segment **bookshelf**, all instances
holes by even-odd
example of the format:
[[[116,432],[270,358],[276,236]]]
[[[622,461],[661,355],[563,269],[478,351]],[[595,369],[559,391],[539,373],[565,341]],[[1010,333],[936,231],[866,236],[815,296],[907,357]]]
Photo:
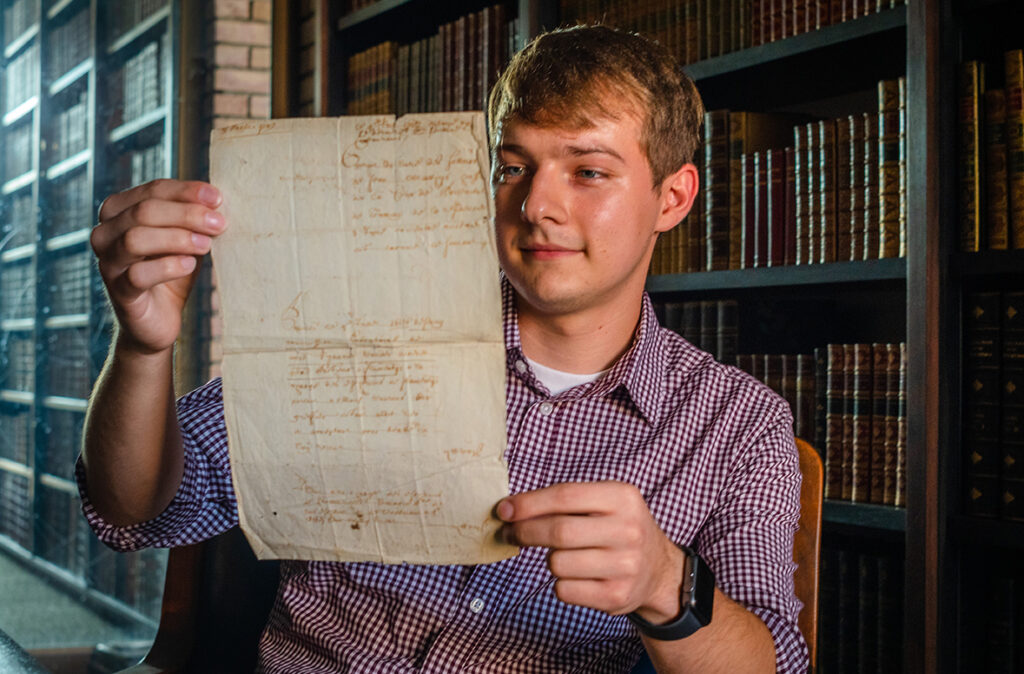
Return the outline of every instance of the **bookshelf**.
[[[118,555],[97,542],[83,519],[73,473],[89,391],[108,350],[111,320],[88,240],[102,196],[152,178],[172,175],[175,164],[175,83],[177,3],[160,0],[3,0],[0,32],[3,36],[0,143],[0,440],[0,543],[2,551],[139,635],[153,630],[159,610],[165,552]]]
[[[871,668],[886,654],[877,671],[954,672],[963,653],[961,627],[970,618],[950,608],[950,596],[965,590],[961,549],[975,543],[1019,550],[1020,523],[968,518],[960,512],[959,420],[959,305],[961,284],[1001,284],[1024,269],[1021,251],[952,253],[956,212],[954,66],[965,44],[986,45],[986,28],[993,25],[1005,46],[988,46],[990,53],[1012,46],[1014,27],[1021,26],[1018,4],[1008,0],[913,0],[909,2],[835,3],[831,6],[862,7],[864,14],[809,30],[782,30],[770,42],[734,32],[713,56],[706,47],[687,45],[680,32],[666,39],[702,55],[686,64],[709,109],[783,113],[812,122],[878,111],[878,82],[904,78],[903,254],[887,258],[679,273],[663,268],[649,278],[648,289],[656,302],[733,301],[739,305],[739,352],[800,353],[831,343],[906,343],[904,507],[827,500],[825,546],[829,562],[875,569],[868,578],[885,578],[885,593],[857,614],[822,616],[822,628],[843,629],[853,634],[881,609],[899,640],[880,634],[877,652],[855,655]],[[348,100],[350,58],[390,39],[398,48],[432,36],[446,24],[491,5],[487,0],[451,3],[442,10],[417,0],[383,0],[376,2],[302,3],[306,8],[276,15],[290,24],[284,35],[301,44],[300,23],[310,48],[320,56],[275,72],[275,117],[302,110],[315,114],[345,114]],[[610,22],[665,34],[668,28],[653,17],[715,5],[731,15],[757,3],[699,2],[592,3]],[[519,47],[539,30],[560,25],[581,3],[520,0],[502,3]],[[315,78],[322,89],[316,106],[300,92],[299,77]],[[797,2],[793,7],[829,5]],[[962,36],[974,29],[973,43]]]

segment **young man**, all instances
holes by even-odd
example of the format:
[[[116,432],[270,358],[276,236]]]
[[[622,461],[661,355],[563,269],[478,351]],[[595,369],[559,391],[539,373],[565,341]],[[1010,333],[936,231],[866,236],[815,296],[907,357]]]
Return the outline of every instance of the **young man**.
[[[799,518],[799,475],[789,410],[782,400],[747,375],[718,363],[657,323],[643,285],[656,237],[682,221],[698,192],[698,176],[690,160],[698,147],[702,107],[695,89],[664,50],[642,38],[600,27],[580,27],[542,35],[514,59],[492,93],[489,110],[497,241],[502,270],[507,361],[507,450],[511,495],[496,505],[508,539],[524,548],[515,559],[474,567],[284,562],[277,601],[261,642],[261,666],[265,671],[628,672],[644,647],[660,672],[805,671],[808,657],[795,622],[800,605],[793,595],[791,541]],[[182,399],[174,409],[170,355],[197,262],[226,224],[216,211],[220,195],[207,184],[158,181],[112,196],[104,203],[92,241],[119,323],[115,344],[91,402],[79,475],[88,518],[104,542],[123,549],[187,544],[221,532],[238,523],[217,379]]]

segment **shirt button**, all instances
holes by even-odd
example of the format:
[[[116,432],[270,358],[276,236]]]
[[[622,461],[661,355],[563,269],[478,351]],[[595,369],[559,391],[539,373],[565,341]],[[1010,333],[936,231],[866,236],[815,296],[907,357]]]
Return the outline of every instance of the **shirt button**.
[[[470,602],[469,607],[471,612],[475,614],[479,613],[483,610],[485,606],[485,602],[480,598],[475,598]]]
[[[522,360],[515,360],[514,366],[518,372],[523,373],[527,370],[527,364]]]
[[[539,408],[541,415],[546,416],[550,415],[555,407],[551,403],[547,402],[542,402]]]

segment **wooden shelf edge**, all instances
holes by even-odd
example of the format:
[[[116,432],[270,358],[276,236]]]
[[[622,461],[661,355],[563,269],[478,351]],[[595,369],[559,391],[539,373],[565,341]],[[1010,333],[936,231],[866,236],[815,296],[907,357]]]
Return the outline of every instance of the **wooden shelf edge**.
[[[702,80],[729,74],[768,63],[906,26],[906,6],[899,6],[863,17],[828,26],[791,37],[733,52],[690,64],[683,68],[695,82]]]
[[[380,0],[373,4],[345,15],[338,20],[337,29],[341,31],[351,28],[359,24],[403,5],[408,4],[412,0]]]
[[[843,284],[853,284],[884,281],[898,281],[906,279],[906,258],[887,258],[887,259],[744,269],[649,276],[647,284],[647,292],[658,293],[709,290],[730,290],[751,288]]]
[[[831,524],[838,524],[873,530],[881,530],[895,532],[904,532],[906,528],[906,509],[898,507],[830,500],[825,500],[823,504],[822,518],[824,523]]]

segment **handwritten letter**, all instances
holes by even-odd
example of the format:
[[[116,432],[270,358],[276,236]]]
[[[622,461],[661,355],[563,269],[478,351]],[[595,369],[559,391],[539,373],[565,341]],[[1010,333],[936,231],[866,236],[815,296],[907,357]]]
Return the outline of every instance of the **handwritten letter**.
[[[486,563],[511,556],[517,550],[495,540],[499,525],[491,511],[507,491],[507,470],[501,458],[505,443],[504,358],[499,283],[487,183],[488,159],[481,113],[251,121],[212,132],[211,181],[222,190],[228,229],[214,244],[214,258],[223,316],[223,382],[230,456],[242,527],[259,557],[397,563]]]

